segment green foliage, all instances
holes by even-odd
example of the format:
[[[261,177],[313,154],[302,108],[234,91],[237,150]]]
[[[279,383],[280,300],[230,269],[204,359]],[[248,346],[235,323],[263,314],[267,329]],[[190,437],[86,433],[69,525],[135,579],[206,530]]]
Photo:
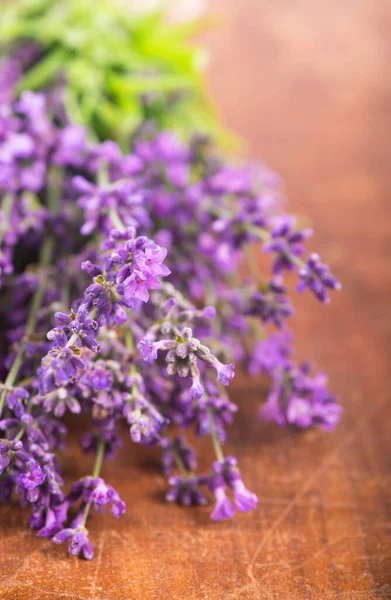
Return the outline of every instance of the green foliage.
[[[201,73],[206,59],[204,51],[192,45],[188,39],[200,28],[200,22],[181,24],[168,24],[161,12],[136,14],[115,0],[12,0],[3,6],[0,22],[0,38],[4,51],[28,41],[34,41],[42,50],[42,57],[24,73],[19,90],[28,89],[37,90],[53,86],[60,72],[66,76],[66,105],[72,119],[88,127],[100,139],[114,138],[121,142],[147,116],[154,119],[159,127],[171,128],[181,133],[199,131],[212,134],[221,140],[230,141],[230,136],[221,127],[206,93]],[[146,93],[151,100],[146,104],[140,100]]]

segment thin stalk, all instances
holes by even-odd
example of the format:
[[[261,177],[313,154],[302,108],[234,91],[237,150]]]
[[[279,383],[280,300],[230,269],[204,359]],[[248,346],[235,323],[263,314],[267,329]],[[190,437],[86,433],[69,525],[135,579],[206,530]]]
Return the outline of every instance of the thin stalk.
[[[108,186],[110,184],[109,177],[108,166],[106,162],[100,167],[98,174],[97,181],[99,186],[104,187]],[[125,227],[115,208],[111,208],[109,211],[109,216],[114,226],[122,232],[125,228]]]
[[[260,239],[261,241],[268,242],[271,240],[271,235],[266,231],[254,225],[250,224],[245,224],[245,229],[250,233],[251,233]]]
[[[66,310],[70,303],[70,294],[69,283],[68,281],[62,285],[61,290],[61,302],[64,309]]]
[[[6,194],[3,201],[2,210],[4,220],[3,221],[2,227],[0,229],[0,246],[2,242],[3,241],[4,235],[7,230],[8,224],[8,219],[11,211],[13,200],[13,196],[10,194]]]
[[[179,452],[178,452],[177,448],[171,445],[171,450],[173,454],[175,464],[178,471],[182,477],[187,479],[191,477],[195,474],[191,471],[188,471],[186,468],[182,459]],[[163,437],[171,442],[172,442],[170,435],[166,433],[167,434],[163,434]]]
[[[245,258],[246,265],[250,273],[254,279],[258,283],[262,283],[260,268],[257,261],[255,256],[253,247],[249,246],[250,245],[245,245],[243,250]]]
[[[109,212],[110,219],[118,230],[122,231],[126,228],[125,227],[117,212],[113,207]]]
[[[174,297],[177,302],[178,306],[186,310],[186,309],[193,308],[191,304],[185,297],[182,293],[175,289],[171,283],[165,281],[161,281],[161,287],[162,291],[169,297]]]
[[[124,331],[125,341],[126,347],[129,352],[134,352],[135,350],[135,348],[133,336],[131,331],[129,330],[131,329],[125,329],[124,327]]]
[[[262,339],[266,339],[267,336],[266,331],[264,327],[258,318],[254,317],[256,318],[250,318],[249,323],[256,340]]]
[[[220,441],[218,437],[215,425],[212,411],[208,410],[208,418],[210,433],[212,440],[214,450],[216,457],[219,462],[224,462],[224,455]]]
[[[127,349],[129,353],[134,353],[135,349],[134,341],[132,333],[129,329],[123,328],[124,333],[125,343]],[[129,373],[131,376],[135,376],[137,373],[137,371],[134,364],[130,364]],[[136,384],[131,385],[131,392],[132,396],[137,395],[138,388]]]
[[[191,477],[191,473],[187,471],[180,455],[176,448],[172,448],[173,455],[176,467],[181,476],[185,479],[187,479]]]
[[[19,441],[23,436],[26,430],[26,426],[22,426],[18,433],[15,437],[13,441]]]
[[[75,343],[79,337],[79,333],[74,333],[68,341],[66,345],[66,347],[72,347]]]
[[[97,176],[97,182],[100,187],[104,187],[108,185],[109,183],[109,178],[108,165],[106,161],[100,166]]]
[[[37,319],[39,308],[40,308],[47,281],[48,274],[47,270],[50,263],[51,257],[54,247],[54,237],[48,236],[45,240],[42,247],[39,261],[40,275],[39,285],[35,291],[32,300],[23,339],[27,339],[34,331]],[[13,387],[23,360],[26,345],[22,343],[15,357],[8,374],[4,382],[4,388],[0,397],[0,416],[2,413],[3,409],[8,387]]]
[[[66,347],[72,347],[80,336],[80,333],[73,333],[71,337],[68,341],[66,345]],[[93,319],[96,313],[96,309],[94,307],[89,313],[87,317],[89,319]]]
[[[96,456],[93,470],[92,477],[95,478],[99,477],[104,457],[105,443],[103,440],[100,440],[98,444],[97,452]],[[85,527],[91,507],[92,503],[88,502],[85,507],[81,523],[80,522],[80,527]]]
[[[272,236],[268,232],[250,224],[246,224],[245,227],[246,230],[254,235],[264,242],[269,242],[272,240]],[[286,253],[287,258],[294,264],[299,268],[301,268],[306,265],[303,261],[293,254],[289,252],[290,253]]]

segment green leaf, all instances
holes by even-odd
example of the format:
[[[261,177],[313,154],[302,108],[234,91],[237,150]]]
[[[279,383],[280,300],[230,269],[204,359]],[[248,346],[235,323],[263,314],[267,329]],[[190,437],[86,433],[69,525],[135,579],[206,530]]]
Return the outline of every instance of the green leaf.
[[[222,139],[224,132],[207,94],[202,74],[206,63],[206,52],[189,43],[189,37],[209,25],[208,19],[182,24],[167,24],[163,11],[154,11],[146,14],[133,12],[114,0],[8,0],[2,8],[0,23],[0,39],[6,50],[23,43],[27,40],[36,42],[43,51],[43,57],[23,74],[18,90],[30,89],[37,90],[55,84],[58,73],[64,73],[67,77],[66,99],[72,118],[89,128],[100,138],[113,137],[122,140],[144,117],[140,95],[149,94],[154,97],[153,106],[149,107],[148,117],[154,120],[159,127],[169,127],[188,134],[199,128]],[[170,98],[178,92],[184,95],[184,100],[173,104]]]
[[[28,89],[35,90],[40,89],[48,84],[51,79],[66,68],[67,60],[67,54],[63,48],[57,48],[50,52],[43,58],[31,69],[26,73],[20,81],[18,87],[18,92]]]

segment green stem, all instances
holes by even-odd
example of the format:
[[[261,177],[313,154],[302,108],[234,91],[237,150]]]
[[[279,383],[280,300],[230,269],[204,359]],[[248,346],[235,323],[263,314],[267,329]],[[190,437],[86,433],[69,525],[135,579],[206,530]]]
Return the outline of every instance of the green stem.
[[[186,469],[181,457],[180,456],[176,448],[172,448],[173,455],[175,463],[179,473],[184,479],[188,479],[192,475]]]
[[[99,477],[104,457],[105,443],[103,440],[100,440],[98,444],[97,452],[95,460],[94,469],[93,467],[92,477],[95,478]],[[80,522],[80,527],[85,527],[91,507],[92,503],[88,502],[85,507],[81,523]]]
[[[268,242],[272,239],[271,238],[270,234],[266,231],[254,225],[250,224],[245,224],[244,226],[246,230],[250,233],[251,233],[260,239],[261,241]]]
[[[272,236],[268,232],[250,224],[246,224],[245,227],[246,230],[254,235],[264,242],[269,242],[272,240]],[[305,267],[305,262],[304,262],[293,254],[289,252],[290,253],[286,253],[287,258],[294,264],[299,268]]]
[[[224,462],[224,455],[220,441],[218,437],[215,425],[214,420],[213,414],[211,410],[208,410],[208,417],[210,433],[212,440],[214,450],[216,457],[219,462]]]
[[[124,333],[125,343],[127,349],[129,353],[133,354],[135,350],[134,340],[132,333],[129,329],[123,328]],[[129,370],[129,375],[134,376],[138,373],[134,364],[131,364]],[[136,395],[138,391],[138,388],[136,384],[131,385],[131,392],[132,396]]]
[[[13,441],[19,441],[23,436],[26,430],[26,427],[24,426],[22,426],[18,433],[15,437]]]
[[[39,262],[40,272],[40,276],[39,284],[33,295],[23,339],[27,339],[34,331],[37,319],[39,308],[40,308],[47,281],[48,274],[47,272],[54,246],[54,237],[48,236],[45,240],[42,247]],[[0,416],[2,413],[3,409],[8,387],[13,387],[23,360],[26,345],[22,342],[9,371],[8,375],[4,382],[4,388],[0,397]]]
[[[250,273],[253,277],[257,283],[262,283],[261,273],[260,272],[260,268],[254,254],[253,247],[249,246],[250,245],[245,245],[243,250],[246,261],[246,264]]]
[[[258,318],[250,318],[249,323],[250,323],[250,327],[254,335],[256,341],[266,339],[267,335],[266,336],[266,331],[264,327]]]
[[[172,445],[172,439],[168,433],[162,435],[171,442],[171,450],[173,454],[174,460],[176,466],[178,471],[183,478],[187,479],[193,476],[193,472],[187,470],[184,464],[179,452],[178,452],[177,448]]]
[[[70,303],[70,295],[69,282],[67,281],[62,285],[61,290],[61,303],[66,311]]]
[[[185,310],[193,307],[191,304],[182,293],[177,290],[171,283],[165,281],[161,281],[161,287],[162,291],[169,297],[174,297],[179,307]]]
[[[80,336],[80,333],[73,333],[71,337],[68,341],[66,345],[66,347],[72,347]],[[94,307],[89,313],[87,317],[89,319],[93,319],[96,313],[96,309]]]
[[[104,187],[108,186],[110,184],[109,177],[108,166],[106,162],[99,168],[97,180],[99,186]],[[109,216],[113,224],[117,229],[121,231],[125,230],[125,227],[115,208],[111,208],[109,211]]]
[[[8,218],[10,214],[12,206],[13,200],[13,196],[10,194],[6,194],[4,198],[2,207],[3,219],[2,227],[0,229],[0,246],[3,240],[4,236],[4,235],[7,230],[8,226]]]
[[[134,352],[135,350],[135,348],[133,336],[131,331],[129,330],[131,329],[124,328],[124,332],[125,340],[126,347],[129,352]]]
[[[117,212],[114,208],[110,209],[109,214],[111,220],[113,224],[118,230],[122,231],[126,228],[125,227]]]
[[[66,345],[66,347],[72,347],[75,343],[77,340],[79,336],[79,333],[74,333],[68,341]]]
[[[102,165],[100,167],[98,171],[97,178],[97,182],[99,187],[104,187],[108,185],[109,183],[109,178],[108,165],[106,161],[104,161]]]

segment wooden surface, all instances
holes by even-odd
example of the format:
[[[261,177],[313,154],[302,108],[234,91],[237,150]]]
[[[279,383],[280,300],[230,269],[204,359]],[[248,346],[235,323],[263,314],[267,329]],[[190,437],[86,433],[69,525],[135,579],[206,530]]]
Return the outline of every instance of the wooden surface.
[[[109,516],[93,518],[89,523],[97,557],[90,563],[70,559],[62,548],[36,538],[24,526],[26,515],[14,507],[1,507],[0,596],[2,600],[90,599],[97,600],[296,600],[366,600],[391,598],[390,517],[391,478],[390,391],[390,305],[391,103],[390,54],[391,8],[389,0],[223,0],[212,2],[212,9],[224,11],[223,25],[204,38],[213,52],[209,71],[211,88],[225,121],[248,139],[248,155],[261,158],[284,175],[292,208],[306,215],[317,231],[315,247],[331,264],[345,287],[325,310],[309,297],[295,303],[299,310],[295,322],[299,357],[314,356],[318,365],[328,370],[333,388],[339,392],[346,411],[336,433],[309,432],[301,435],[256,422],[253,416],[263,393],[259,382],[237,377],[231,391],[243,408],[231,432],[232,450],[238,455],[246,481],[261,497],[258,511],[215,526],[207,519],[211,508],[183,509],[163,503],[165,484],[156,469],[153,451],[138,451],[127,441],[115,465],[106,465],[103,473],[127,502],[128,513],[118,521]],[[64,471],[69,480],[90,469],[90,459],[80,460],[72,442]],[[206,457],[210,451],[207,441],[202,444]]]

